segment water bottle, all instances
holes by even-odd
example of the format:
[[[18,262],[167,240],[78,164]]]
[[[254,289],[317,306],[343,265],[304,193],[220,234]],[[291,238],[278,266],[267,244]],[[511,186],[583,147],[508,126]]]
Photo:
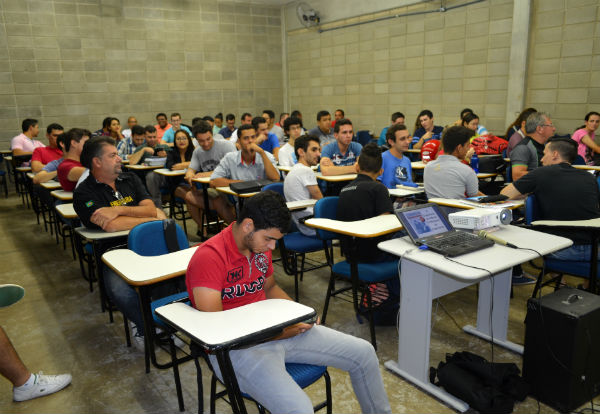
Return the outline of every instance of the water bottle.
[[[470,165],[477,175],[479,172],[479,159],[476,153],[474,154],[473,154],[471,158]]]

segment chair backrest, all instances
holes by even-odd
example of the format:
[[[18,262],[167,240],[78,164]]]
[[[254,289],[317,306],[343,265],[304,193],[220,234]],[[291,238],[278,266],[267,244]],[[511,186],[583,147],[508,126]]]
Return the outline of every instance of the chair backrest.
[[[317,201],[314,207],[313,214],[315,218],[320,218],[337,219],[337,212],[339,197],[337,196],[333,196],[331,197],[325,197]],[[323,240],[330,240],[339,238],[339,234],[325,230],[317,229],[316,231],[319,238]]]
[[[510,163],[511,162],[509,162],[506,168],[505,175],[505,181],[506,183],[510,183],[513,181],[512,178],[512,167]]]
[[[525,205],[526,212],[525,213],[525,220],[527,225],[531,224],[532,222],[536,220],[540,217],[539,206],[536,197],[532,194],[527,197]]]
[[[165,231],[166,223],[170,220],[159,220],[139,224],[130,231],[128,238],[128,248],[133,251],[142,256],[155,256],[170,253],[168,246]],[[179,225],[172,220],[175,229],[177,242],[179,249],[184,249],[190,247],[185,233]]]
[[[586,164],[585,160],[581,155],[577,155],[575,159],[572,164],[573,165],[584,165]]]
[[[368,130],[362,130],[357,132],[357,140],[363,147],[371,141],[373,137],[372,136]]]
[[[262,187],[261,191],[265,191],[270,190],[278,193],[285,197],[284,194],[283,183],[281,182],[275,182]]]

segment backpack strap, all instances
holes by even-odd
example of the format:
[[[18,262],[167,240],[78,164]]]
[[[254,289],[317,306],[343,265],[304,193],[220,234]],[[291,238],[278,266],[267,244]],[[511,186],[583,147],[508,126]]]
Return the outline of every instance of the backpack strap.
[[[167,248],[170,253],[175,252],[181,250],[177,239],[177,233],[176,229],[175,220],[171,219],[164,219],[163,222],[163,228],[165,241]]]

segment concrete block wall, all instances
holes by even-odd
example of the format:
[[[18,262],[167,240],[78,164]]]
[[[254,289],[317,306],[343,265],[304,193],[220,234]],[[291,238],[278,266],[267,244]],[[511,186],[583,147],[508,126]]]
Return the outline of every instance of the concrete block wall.
[[[181,112],[184,122],[191,123],[192,117],[231,112],[239,117],[244,110],[255,114],[266,108],[281,111],[283,103],[280,7],[211,0],[184,1],[180,0],[0,0],[0,146],[6,147],[10,138],[20,132],[21,120],[28,117],[39,119],[42,128],[52,122],[59,122],[67,128],[78,126],[97,130],[105,116],[117,116],[124,126],[129,115],[135,115],[141,124],[154,123],[156,112]]]
[[[600,111],[600,4],[595,0],[544,0],[534,2],[529,62],[528,85],[526,98],[527,106],[532,106],[539,110],[548,111],[554,123],[562,133],[570,133],[583,124],[585,114],[590,111]]]

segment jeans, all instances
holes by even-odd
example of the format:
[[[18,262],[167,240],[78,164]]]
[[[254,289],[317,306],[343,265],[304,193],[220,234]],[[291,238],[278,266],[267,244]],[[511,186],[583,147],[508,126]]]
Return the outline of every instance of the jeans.
[[[149,171],[145,178],[146,184],[148,191],[151,196],[152,200],[157,208],[162,209],[162,200],[161,187],[167,187],[167,177],[156,173],[152,171]]]
[[[568,261],[578,261],[589,262],[591,255],[591,244],[575,244],[569,247],[555,252],[548,255],[550,258]],[[600,256],[600,249],[599,251],[599,258]]]
[[[306,394],[287,373],[285,369],[285,362],[302,363],[334,367],[349,372],[354,391],[359,402],[363,413],[391,413],[389,402],[384,388],[378,360],[373,347],[369,342],[320,325],[316,325],[304,333],[284,340],[266,342],[249,348],[231,351],[230,356],[241,391],[250,395],[272,413],[313,413],[313,404]],[[210,355],[212,366],[217,376],[222,379],[216,356]]]
[[[135,289],[114,272],[104,265],[104,282],[107,295],[123,315],[137,326],[137,332],[138,336],[144,336],[144,326],[139,297]]]

